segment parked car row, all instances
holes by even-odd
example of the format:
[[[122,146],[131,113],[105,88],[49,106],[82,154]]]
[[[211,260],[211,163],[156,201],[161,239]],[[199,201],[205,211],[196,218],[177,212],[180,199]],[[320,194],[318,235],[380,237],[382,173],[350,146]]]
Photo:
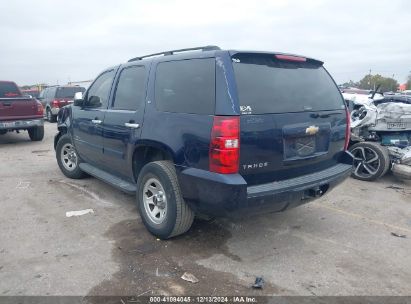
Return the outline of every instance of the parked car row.
[[[44,112],[46,119],[50,122],[56,122],[57,115],[59,110],[63,107],[73,102],[74,96],[76,92],[84,92],[86,88],[78,86],[52,86],[46,88],[42,90],[38,98],[42,104],[44,108]]]
[[[39,95],[37,90],[20,90],[18,86],[12,81],[0,81],[0,135],[4,135],[8,132],[19,132],[27,130],[31,140],[36,141],[42,140],[44,136],[44,115],[49,122],[56,122],[56,118],[59,110],[66,105],[72,103],[75,93],[85,91],[85,87],[75,86],[56,86],[46,87]]]

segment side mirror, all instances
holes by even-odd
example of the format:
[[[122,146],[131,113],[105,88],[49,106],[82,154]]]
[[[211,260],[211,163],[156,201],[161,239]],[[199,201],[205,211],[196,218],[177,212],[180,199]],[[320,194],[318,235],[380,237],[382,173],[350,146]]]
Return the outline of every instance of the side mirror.
[[[74,96],[74,105],[77,106],[83,106],[84,103],[83,94],[82,92],[76,92]]]
[[[99,96],[89,96],[89,97],[87,101],[87,107],[94,108],[96,108],[101,107],[102,103],[101,105],[101,100]]]

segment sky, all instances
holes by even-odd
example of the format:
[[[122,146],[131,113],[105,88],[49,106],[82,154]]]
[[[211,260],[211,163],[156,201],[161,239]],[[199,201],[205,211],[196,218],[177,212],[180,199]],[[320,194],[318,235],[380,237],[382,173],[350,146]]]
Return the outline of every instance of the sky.
[[[411,2],[407,0],[359,0],[355,1],[313,0],[308,1],[280,0],[197,1],[193,0],[136,0],[132,1],[78,0],[63,1],[57,0],[15,0],[0,2],[0,80],[14,80],[20,85],[41,83],[56,84],[93,79],[102,69],[125,62],[131,58],[141,55],[175,49],[206,45],[217,45],[224,49],[237,49],[286,52],[308,56],[324,61],[325,66],[339,84],[349,80],[357,81],[370,72],[397,79],[400,83],[404,83],[411,70]]]

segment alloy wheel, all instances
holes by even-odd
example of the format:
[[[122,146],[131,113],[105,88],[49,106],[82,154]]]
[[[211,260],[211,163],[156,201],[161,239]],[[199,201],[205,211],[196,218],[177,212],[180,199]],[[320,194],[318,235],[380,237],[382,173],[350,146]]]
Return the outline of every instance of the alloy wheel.
[[[353,174],[361,178],[368,178],[375,175],[380,168],[381,164],[379,157],[376,151],[368,147],[357,147],[351,150],[354,157],[354,170]]]
[[[145,182],[143,190],[143,198],[144,208],[150,220],[157,225],[162,223],[165,220],[167,211],[167,201],[166,194],[162,185],[160,181],[156,178],[150,178]]]
[[[74,146],[70,143],[67,143],[62,147],[61,152],[61,160],[64,167],[66,169],[69,171],[72,171],[76,169],[77,165],[78,159]]]

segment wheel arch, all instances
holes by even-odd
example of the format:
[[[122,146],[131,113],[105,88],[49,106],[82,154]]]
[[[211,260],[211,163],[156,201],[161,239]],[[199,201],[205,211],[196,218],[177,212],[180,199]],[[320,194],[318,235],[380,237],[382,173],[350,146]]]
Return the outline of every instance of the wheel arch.
[[[55,137],[54,140],[54,149],[56,149],[57,143],[61,136],[67,133],[69,133],[69,131],[71,124],[71,107],[64,107],[59,110],[57,117],[57,126],[58,132]]]
[[[54,140],[54,150],[56,150],[57,144],[59,140],[61,137],[62,136],[67,133],[67,126],[58,126],[58,133],[55,135]]]
[[[133,176],[135,181],[137,181],[139,173],[144,166],[145,165],[150,162],[162,160],[169,160],[176,164],[175,154],[172,149],[168,146],[162,143],[154,141],[146,141],[148,140],[139,142],[135,147],[132,156],[132,160]]]

